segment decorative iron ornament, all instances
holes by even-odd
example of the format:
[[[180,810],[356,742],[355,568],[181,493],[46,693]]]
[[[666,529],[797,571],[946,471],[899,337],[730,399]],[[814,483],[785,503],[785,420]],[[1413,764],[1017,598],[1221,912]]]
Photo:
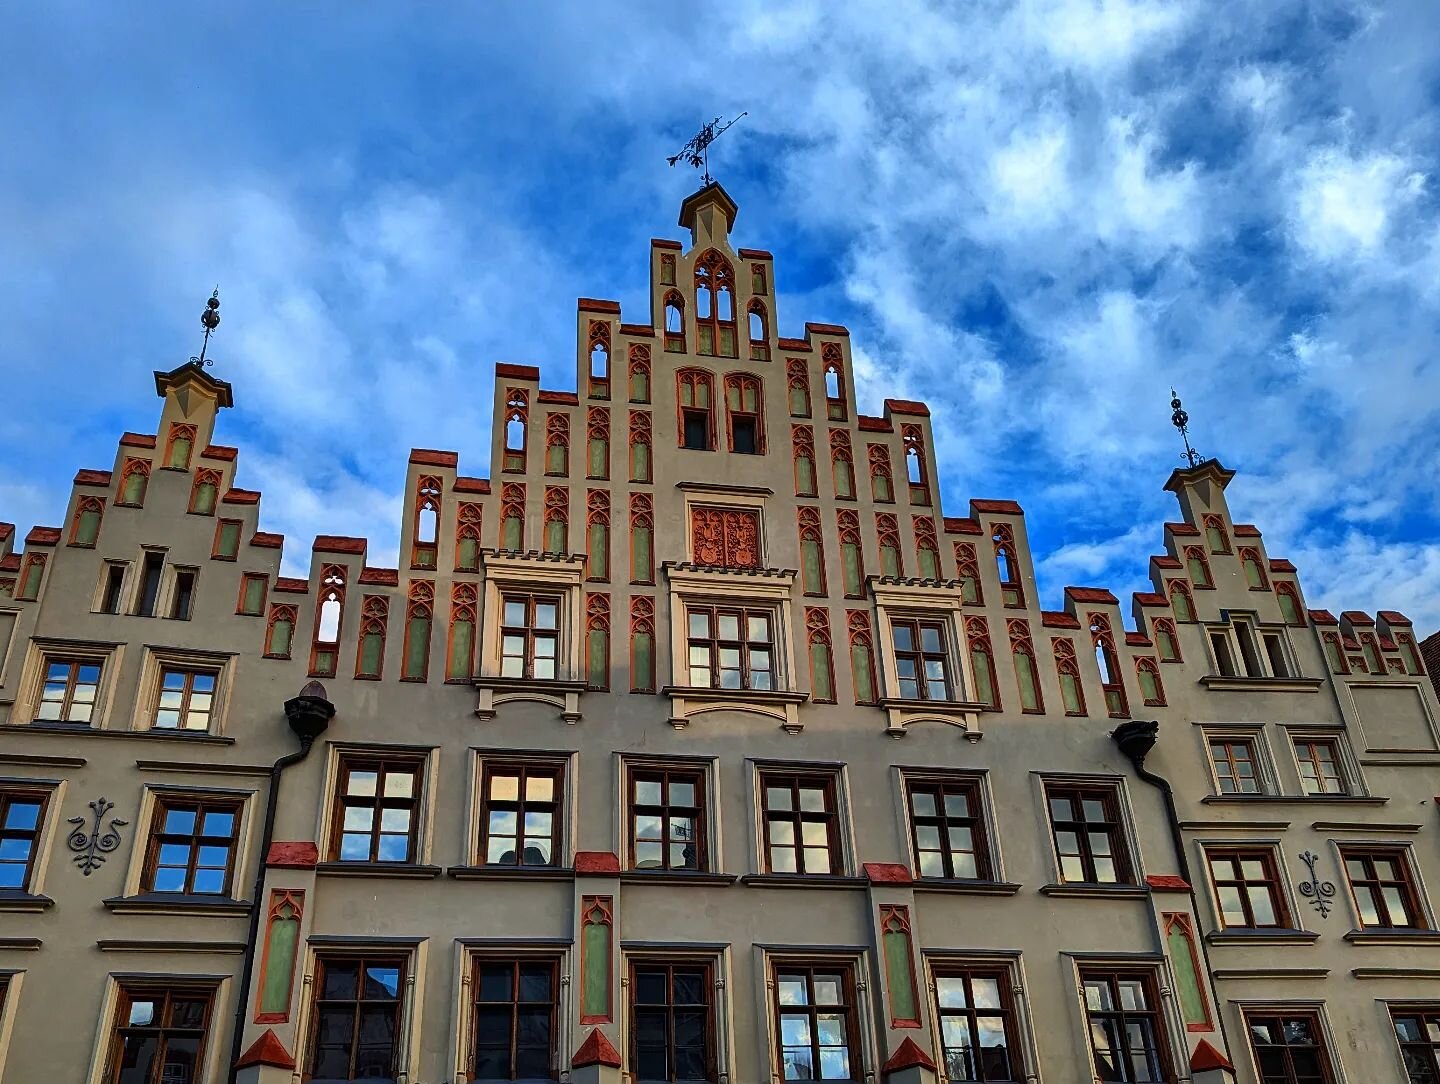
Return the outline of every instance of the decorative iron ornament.
[[[204,330],[204,338],[202,344],[202,349],[198,357],[194,356],[190,358],[190,362],[201,365],[212,365],[212,361],[206,359],[206,352],[208,348],[208,341],[211,334],[220,324],[218,285],[206,303],[206,309],[201,313],[200,321]]]
[[[1319,913],[1322,918],[1328,917],[1332,905],[1329,901],[1336,895],[1336,885],[1329,881],[1320,881],[1316,873],[1315,865],[1319,857],[1308,850],[1299,855],[1300,860],[1309,868],[1310,880],[1299,884],[1298,888],[1301,894],[1310,900],[1311,904]]]
[[[1207,462],[1207,458],[1203,456],[1191,446],[1188,430],[1189,415],[1183,408],[1181,400],[1172,387],[1171,391],[1172,423],[1181,435],[1185,445],[1185,451],[1182,455],[1182,459],[1192,468]]]
[[[722,125],[720,116],[702,126],[699,132],[686,143],[679,153],[666,159],[672,168],[682,161],[694,167],[702,170],[701,188],[707,187],[713,180],[708,170],[708,148],[719,136],[740,119],[749,114],[747,110]]]
[[[105,817],[116,805],[103,797],[88,803],[95,821],[87,834],[84,828],[87,818],[83,816],[69,818],[69,823],[76,826],[66,839],[71,850],[76,852],[74,859],[81,869],[84,875],[88,876],[103,864],[107,855],[117,849],[122,841],[118,828],[128,825],[128,821],[112,817],[107,828],[102,826]]]

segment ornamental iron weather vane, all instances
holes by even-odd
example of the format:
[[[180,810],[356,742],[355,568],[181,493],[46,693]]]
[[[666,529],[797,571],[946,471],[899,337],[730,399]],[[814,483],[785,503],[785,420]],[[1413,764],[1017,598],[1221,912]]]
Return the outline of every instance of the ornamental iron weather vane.
[[[94,821],[89,831],[84,830],[88,818],[81,816],[69,818],[68,823],[76,826],[67,838],[67,844],[71,850],[77,852],[73,859],[87,877],[103,864],[107,855],[117,849],[122,841],[118,828],[129,824],[126,820],[112,817],[108,827],[101,827],[105,817],[116,805],[103,797],[87,803],[93,814]]]
[[[202,349],[198,357],[194,356],[190,358],[190,362],[201,365],[212,365],[213,361],[206,359],[209,338],[220,322],[218,285],[206,303],[206,309],[201,313],[200,321],[204,329],[204,338],[202,344]]]
[[[702,126],[699,132],[686,143],[679,153],[668,157],[667,160],[673,168],[682,161],[702,171],[700,188],[705,188],[714,181],[708,170],[708,147],[731,126],[747,115],[748,111],[743,112],[724,124],[719,116]]]
[[[1173,387],[1171,393],[1172,423],[1179,432],[1185,445],[1185,451],[1182,455],[1182,459],[1192,468],[1207,462],[1207,459],[1192,447],[1188,431],[1189,415],[1183,408],[1182,403]]]

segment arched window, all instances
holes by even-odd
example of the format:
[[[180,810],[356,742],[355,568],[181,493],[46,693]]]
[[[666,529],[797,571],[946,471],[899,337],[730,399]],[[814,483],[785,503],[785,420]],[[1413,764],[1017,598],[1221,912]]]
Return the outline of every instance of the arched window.
[[[355,678],[378,680],[382,676],[388,616],[388,600],[385,596],[365,595],[362,599],[361,620],[355,672]]]
[[[632,402],[649,403],[651,398],[651,357],[649,347],[642,344],[635,344],[630,347],[629,358],[629,397]]]
[[[525,469],[526,441],[526,427],[528,416],[528,392],[524,389],[512,388],[507,391],[504,430],[504,452],[502,469],[506,472],[523,473]]]
[[[608,689],[610,666],[610,596],[605,593],[591,593],[586,595],[586,634],[585,645],[587,685],[594,689]]]
[[[914,517],[913,524],[916,540],[919,573],[922,578],[936,580],[940,579],[941,573],[938,541],[934,522],[931,517]]]
[[[679,447],[695,450],[712,450],[715,446],[715,429],[713,403],[714,397],[713,376],[708,371],[699,369],[681,369],[676,373],[679,416]]]
[[[632,693],[653,693],[656,689],[656,668],[655,661],[656,635],[653,599],[643,596],[632,596],[631,601],[630,630],[631,658],[630,663]]]
[[[610,347],[610,329],[608,324],[602,321],[591,321],[589,327],[589,397],[597,399],[610,399],[610,378],[609,369]]]
[[[800,507],[798,515],[798,524],[801,560],[802,591],[810,596],[823,596],[827,593],[822,529],[818,510],[811,507]]]
[[[467,583],[454,583],[451,590],[451,609],[447,648],[446,680],[463,682],[468,681],[474,676],[474,655],[475,635],[478,618],[478,595],[475,585]]]
[[[1405,660],[1406,672],[1411,675],[1419,675],[1423,676],[1426,672],[1422,659],[1412,636],[1407,633],[1395,633],[1394,638]]]
[[[864,598],[864,573],[863,546],[857,512],[847,509],[839,509],[836,514],[841,557],[844,592],[847,598]]]
[[[590,407],[587,416],[587,478],[605,480],[610,477],[610,414],[608,409],[601,407]]]
[[[868,612],[860,609],[846,610],[853,689],[856,704],[876,704],[876,678],[873,647],[873,636]]]
[[[1380,652],[1378,643],[1374,635],[1370,633],[1361,633],[1360,638],[1367,666],[1371,674],[1386,674],[1386,667]]]
[[[32,601],[38,599],[48,561],[46,553],[38,552],[26,552],[14,598]]]
[[[104,499],[94,496],[85,496],[78,499],[72,523],[69,544],[78,547],[94,547],[98,538],[104,510]]]
[[[608,581],[610,577],[610,500],[608,491],[592,489],[587,496],[586,542],[587,556],[587,579],[594,581]]]
[[[1222,517],[1212,514],[1208,514],[1203,517],[1204,528],[1208,546],[1212,553],[1227,553],[1231,551],[1228,537]]]
[[[119,499],[116,504],[134,507],[143,507],[151,465],[149,461],[131,458],[126,460],[122,473]]]
[[[569,415],[559,412],[550,412],[546,418],[545,474],[552,476],[567,476],[569,471],[568,454],[569,432]]]
[[[193,424],[173,423],[170,428],[167,441],[165,465],[173,468],[188,469],[197,436],[197,427]]]
[[[1243,547],[1238,551],[1244,575],[1248,586],[1251,590],[1268,590],[1269,586],[1267,577],[1263,568],[1258,550],[1252,547]]]
[[[1192,582],[1196,588],[1209,589],[1214,587],[1207,558],[1203,548],[1196,546],[1191,546],[1184,549],[1187,569]]]
[[[732,373],[725,376],[726,418],[730,452],[743,454],[764,454],[763,387],[760,377],[741,373]]]
[[[902,427],[902,441],[905,457],[910,503],[914,505],[929,506],[931,500],[922,429],[917,425],[905,423]]]
[[[1018,619],[1011,619],[1006,622],[1015,672],[1021,695],[1022,711],[1026,713],[1044,713],[1043,696],[1038,676],[1033,643],[1027,621]]]
[[[829,436],[834,485],[837,499],[854,500],[856,495],[854,468],[849,432],[842,429],[830,429]]]
[[[758,300],[752,300],[748,308],[749,324],[749,355],[751,360],[768,361],[770,357],[769,338],[767,314],[764,304]]]
[[[1304,613],[1295,586],[1288,582],[1277,582],[1276,587],[1277,598],[1283,619],[1288,625],[1299,626],[1305,623]]]
[[[456,571],[478,571],[483,506],[477,503],[466,502],[459,505],[456,538]]]
[[[1080,673],[1073,644],[1068,638],[1054,637],[1052,641],[1052,648],[1066,716],[1086,716],[1086,707]]]
[[[543,543],[545,552],[553,554],[568,554],[568,488],[561,486],[547,486],[544,495],[544,504]]]
[[[213,515],[218,497],[222,480],[221,472],[213,469],[201,469],[196,472],[192,488],[188,512],[200,515]]]
[[[519,551],[524,549],[525,489],[524,484],[508,483],[502,486],[501,503],[500,548],[506,550]]]
[[[956,575],[961,582],[962,603],[973,605],[983,605],[983,594],[979,571],[977,552],[974,545],[968,543],[956,542],[953,548],[957,571]]]
[[[1145,706],[1164,706],[1166,703],[1162,681],[1158,666],[1155,660],[1149,657],[1136,659],[1137,678]]]
[[[1023,607],[1025,603],[1018,561],[1018,552],[1014,540],[1013,527],[1007,523],[996,523],[992,532],[992,542],[994,547],[1003,603],[1008,607]]]
[[[650,412],[646,411],[634,410],[630,411],[628,448],[629,454],[629,479],[633,482],[648,483],[652,481],[652,429]]]
[[[1121,718],[1128,717],[1128,704],[1114,638],[1108,618],[1104,614],[1090,613],[1089,626],[1107,708],[1111,717]]]
[[[265,658],[282,659],[290,659],[294,633],[298,615],[297,608],[291,605],[275,604],[271,608],[267,626],[264,653]]]
[[[730,263],[715,250],[711,249],[700,257],[695,266],[697,349],[701,355],[737,356],[734,295],[734,274]]]
[[[1179,580],[1170,580],[1169,585],[1169,595],[1171,606],[1177,621],[1190,623],[1196,620],[1192,598],[1187,584]]]
[[[437,554],[441,492],[441,480],[438,476],[422,475],[417,479],[412,547],[412,568],[430,570],[437,568]]]
[[[1321,635],[1332,672],[1339,674],[1349,674],[1349,668],[1339,635],[1333,632],[1326,632]]]
[[[789,411],[792,417],[810,417],[811,410],[808,375],[805,360],[792,358],[787,360],[787,388]]]
[[[878,503],[893,503],[894,493],[890,453],[888,447],[882,444],[869,444],[867,453],[873,500]]]
[[[322,565],[317,601],[310,670],[312,676],[335,677],[338,645],[342,624],[346,585],[346,573],[343,566],[336,564]]]
[[[434,609],[434,586],[432,582],[416,580],[411,583],[407,602],[405,636],[401,681],[427,681],[430,643]]]
[[[826,396],[827,418],[832,421],[845,421],[848,417],[846,390],[841,349],[837,343],[823,343],[822,348],[822,361]]]
[[[1177,631],[1174,622],[1167,618],[1158,618],[1153,621],[1154,636],[1159,658],[1163,662],[1181,662],[1182,660]]]
[[[630,496],[630,579],[632,583],[650,584],[654,582],[653,547],[653,505],[651,497],[644,493],[635,493]]]
[[[822,607],[805,607],[805,619],[810,662],[812,697],[812,703],[835,703],[834,670],[828,609]]]
[[[894,515],[879,513],[877,517],[877,530],[880,558],[881,571],[883,575],[897,578],[903,576],[903,568],[898,521]]]
[[[988,632],[988,625],[984,617],[973,616],[965,618],[965,629],[975,688],[974,701],[984,705],[987,710],[999,710],[1001,706],[992,647]]]
[[[817,495],[813,431],[809,425],[792,425],[792,450],[796,496],[808,496],[812,497]]]
[[[665,334],[664,347],[667,352],[684,353],[686,349],[685,340],[685,318],[684,301],[678,291],[671,290],[666,296],[664,303]]]

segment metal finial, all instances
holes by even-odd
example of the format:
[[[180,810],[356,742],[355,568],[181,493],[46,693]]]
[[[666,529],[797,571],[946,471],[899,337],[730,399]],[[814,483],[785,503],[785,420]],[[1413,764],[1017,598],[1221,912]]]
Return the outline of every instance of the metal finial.
[[[1189,418],[1188,414],[1183,408],[1182,403],[1173,387],[1171,393],[1172,423],[1181,435],[1185,446],[1185,451],[1182,455],[1182,459],[1192,468],[1206,462],[1206,458],[1193,448],[1190,442],[1188,427]]]
[[[202,349],[198,357],[191,357],[191,362],[202,365],[209,365],[213,363],[205,358],[208,347],[208,341],[211,334],[218,326],[220,322],[218,285],[208,300],[205,308],[200,317],[200,321],[204,329],[204,338],[202,344]]]
[[[729,121],[721,125],[721,116],[702,126],[699,132],[686,143],[679,153],[666,159],[672,167],[683,161],[692,166],[702,170],[701,188],[708,186],[713,180],[708,170],[708,147],[731,126],[744,116],[748,115],[748,111],[744,111]]]

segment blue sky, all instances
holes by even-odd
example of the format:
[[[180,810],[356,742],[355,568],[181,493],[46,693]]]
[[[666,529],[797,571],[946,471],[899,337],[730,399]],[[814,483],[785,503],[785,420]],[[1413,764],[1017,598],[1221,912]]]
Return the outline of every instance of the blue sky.
[[[1183,392],[1198,446],[1240,472],[1229,492],[1235,517],[1260,524],[1271,553],[1297,562],[1312,606],[1403,609],[1427,632],[1440,625],[1440,20],[1427,0],[1022,0],[958,4],[753,2],[584,4],[308,5],[94,5],[51,0],[0,14],[0,366],[7,405],[0,420],[0,519],[56,524],[76,467],[109,467],[120,430],[152,428],[159,409],[148,374],[195,353],[201,302],[218,281],[225,319],[211,351],[237,392],[218,439],[242,446],[240,484],[264,490],[263,526],[289,535],[287,566],[302,568],[314,533],[366,534],[374,561],[394,559],[406,453],[412,445],[458,449],[465,470],[485,473],[493,362],[538,363],[549,387],[573,387],[575,296],[613,297],[643,320],[648,237],[678,235],[674,213],[696,179],[664,162],[704,118],[750,112],[716,147],[714,169],[741,205],[736,242],[775,251],[781,334],[800,334],[807,319],[851,327],[863,410],[877,412],[885,395],[925,399],[933,408],[946,511],[962,515],[969,497],[1012,497],[1025,505],[1045,606],[1069,583],[1138,589],[1174,500],[1159,488],[1179,457],[1166,403],[1172,382]]]

